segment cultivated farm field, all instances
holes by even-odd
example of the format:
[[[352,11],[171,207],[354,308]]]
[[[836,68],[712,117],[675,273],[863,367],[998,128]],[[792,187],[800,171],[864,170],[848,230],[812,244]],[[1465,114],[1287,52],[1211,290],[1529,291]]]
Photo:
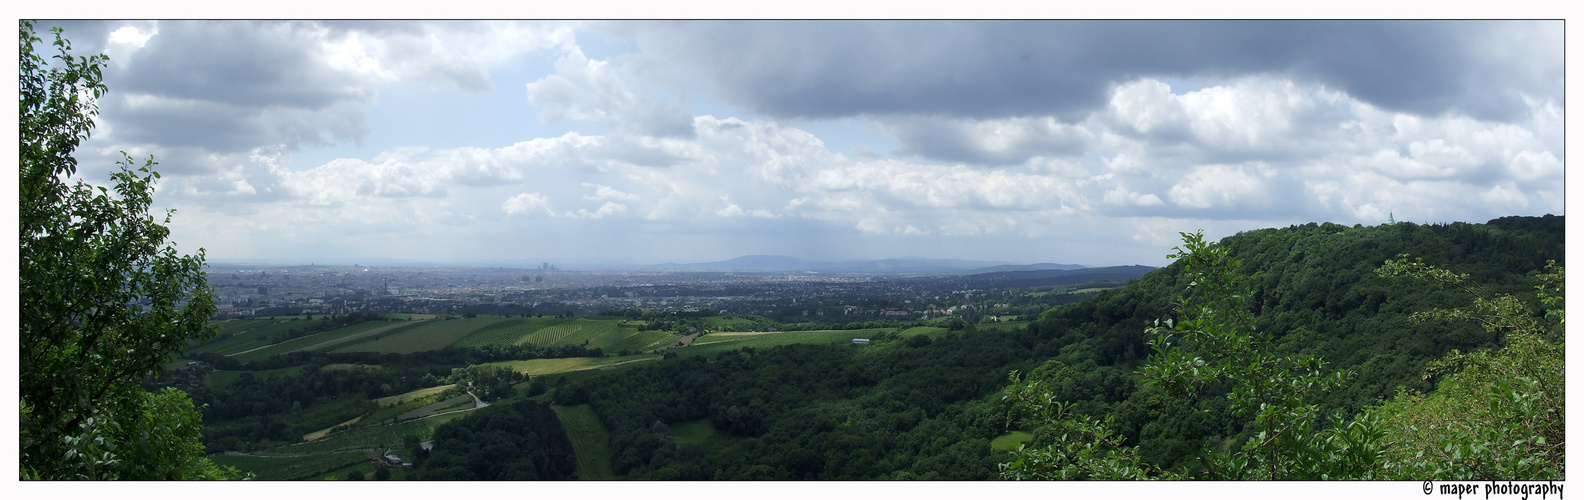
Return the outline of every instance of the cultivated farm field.
[[[363,425],[344,431],[331,433],[318,440],[288,445],[263,451],[255,454],[262,456],[304,456],[350,450],[378,451],[387,448],[394,448],[402,446],[404,437],[411,434],[427,441],[432,436],[434,428],[445,422],[468,415],[472,412],[460,412],[433,416],[435,417],[403,421],[396,424],[371,423],[364,419]]]
[[[641,352],[663,347],[677,341],[681,336],[671,332],[653,330],[640,332],[635,327],[623,326],[623,320],[605,319],[516,318],[489,325],[455,342],[458,347],[473,347],[496,344],[551,346],[585,346],[589,348],[598,348],[608,352],[628,351]]]
[[[301,337],[261,348],[243,351],[232,354],[241,361],[252,361],[266,358],[273,355],[288,353],[301,350],[325,350],[401,328],[414,326],[409,322],[369,321]]]
[[[457,347],[479,347],[489,345],[520,345],[526,337],[539,330],[578,320],[558,318],[511,318],[482,328],[454,343]]]
[[[508,320],[501,318],[479,318],[445,320],[428,320],[414,323],[412,327],[390,332],[375,339],[337,348],[332,352],[351,352],[356,351],[406,354],[423,351],[442,349],[489,326]]]
[[[189,355],[210,352],[230,355],[251,349],[269,345],[269,338],[283,335],[290,329],[303,329],[317,321],[297,318],[269,319],[259,318],[255,319],[232,319],[219,322],[214,325],[218,331],[212,343],[191,348],[185,352]]]
[[[486,363],[485,366],[504,366],[530,376],[541,376],[586,371],[615,369],[619,367],[628,367],[634,364],[661,359],[659,355],[637,355],[599,358],[580,357],[576,358],[554,358],[506,361]]]
[[[890,329],[867,329],[865,330],[829,330],[778,332],[733,332],[715,333],[697,338],[688,347],[676,350],[679,355],[686,356],[711,355],[744,347],[763,348],[785,345],[813,343],[850,343],[853,338],[873,338],[876,334],[894,331]]]
[[[472,396],[465,394],[411,410],[397,416],[398,421],[417,419],[448,412],[475,408],[475,401]]]
[[[455,387],[455,384],[448,384],[439,386],[421,389],[402,394],[375,399],[374,402],[378,405],[382,407],[398,404],[441,393],[451,388]]]

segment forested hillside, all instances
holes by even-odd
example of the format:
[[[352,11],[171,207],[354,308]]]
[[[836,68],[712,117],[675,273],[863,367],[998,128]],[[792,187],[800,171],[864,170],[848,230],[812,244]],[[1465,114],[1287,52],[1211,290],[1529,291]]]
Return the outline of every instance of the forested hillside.
[[[1374,271],[1385,261],[1404,253],[1449,270],[1466,273],[1495,293],[1513,293],[1538,310],[1532,279],[1550,259],[1563,264],[1563,216],[1497,218],[1486,224],[1421,225],[1409,223],[1364,227],[1316,224],[1243,232],[1222,241],[1231,258],[1242,259],[1252,293],[1250,300],[1256,328],[1273,336],[1278,352],[1318,355],[1332,367],[1356,372],[1348,384],[1321,402],[1322,412],[1337,410],[1350,414],[1393,395],[1398,387],[1425,392],[1434,388],[1435,380],[1422,377],[1427,363],[1456,349],[1466,351],[1494,345],[1498,338],[1474,324],[1414,323],[1409,317],[1414,311],[1466,306],[1469,298],[1421,283],[1377,277]],[[1141,446],[1145,461],[1168,467],[1189,466],[1195,457],[1180,454],[1188,442],[1209,438],[1231,439],[1243,430],[1231,425],[1224,398],[1204,398],[1197,406],[1211,412],[1208,418],[1168,407],[1160,393],[1134,390],[1135,370],[1149,354],[1146,329],[1155,320],[1171,317],[1177,296],[1188,284],[1179,261],[1121,289],[1103,292],[1091,300],[1051,310],[1036,324],[1046,352],[1059,351],[1040,375],[1059,388],[1058,398],[1080,402],[1081,413],[1116,415],[1121,433]],[[1094,385],[1097,380],[1114,380],[1119,386]]]
[[[1157,319],[1170,319],[1189,280],[1180,261],[1116,290],[1047,312],[1025,329],[1006,332],[970,327],[931,337],[893,335],[862,346],[799,346],[727,353],[710,359],[682,358],[555,389],[557,404],[590,404],[611,432],[610,446],[615,473],[631,478],[731,479],[992,479],[1011,454],[992,450],[992,439],[1050,442],[1044,431],[1021,435],[1000,390],[1010,370],[1026,372],[1079,415],[1110,416],[1121,444],[1135,448],[1144,465],[1192,477],[1207,477],[1199,456],[1207,449],[1235,449],[1257,431],[1235,412],[1225,386],[1209,385],[1188,400],[1140,383],[1139,368],[1151,354],[1146,331]],[[1511,293],[1532,312],[1544,310],[1535,293],[1535,278],[1549,260],[1563,264],[1563,216],[1501,218],[1482,224],[1347,226],[1326,223],[1244,232],[1218,242],[1231,259],[1240,259],[1253,328],[1270,338],[1272,355],[1315,356],[1325,361],[1323,371],[1351,370],[1352,376],[1316,401],[1320,415],[1350,416],[1390,398],[1400,390],[1432,392],[1441,378],[1423,378],[1427,364],[1457,350],[1465,352],[1498,345],[1500,335],[1471,324],[1409,320],[1413,312],[1469,306],[1469,297],[1419,282],[1376,275],[1383,263],[1405,253],[1430,265],[1462,273],[1491,293]],[[680,425],[706,431],[707,439],[690,439],[671,431]]]

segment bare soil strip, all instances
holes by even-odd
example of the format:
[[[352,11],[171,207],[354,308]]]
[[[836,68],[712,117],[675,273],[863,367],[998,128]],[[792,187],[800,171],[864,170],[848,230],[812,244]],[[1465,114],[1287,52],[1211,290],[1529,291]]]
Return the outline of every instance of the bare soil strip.
[[[303,441],[314,441],[327,435],[337,427],[344,426],[349,426],[361,420],[364,416],[359,416],[350,420],[329,428],[323,429],[303,436]]]

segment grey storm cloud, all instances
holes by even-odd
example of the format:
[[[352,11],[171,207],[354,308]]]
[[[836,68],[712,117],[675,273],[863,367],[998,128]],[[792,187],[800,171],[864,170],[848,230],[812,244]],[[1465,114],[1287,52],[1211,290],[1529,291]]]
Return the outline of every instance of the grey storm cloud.
[[[332,66],[325,57],[325,42],[350,40],[357,35],[385,37],[384,54],[398,70],[475,92],[488,90],[491,86],[487,75],[474,64],[456,58],[436,57],[423,32],[425,25],[407,22],[300,22],[209,21],[168,21],[157,24],[158,35],[150,37],[142,47],[113,62],[105,77],[114,83],[114,91],[102,104],[121,140],[172,147],[202,147],[222,154],[283,145],[290,149],[357,141],[368,135],[368,109],[378,93],[368,76]],[[81,48],[91,51],[102,49],[109,32],[125,24],[137,25],[147,33],[149,23],[67,23],[68,35],[87,41]],[[432,24],[435,30],[468,30],[463,23]]]
[[[158,33],[119,63],[113,62],[106,78],[114,83],[114,91],[101,104],[119,140],[175,147],[200,147],[217,153],[234,153],[254,148],[284,145],[292,149],[360,139],[369,132],[366,107],[373,97],[350,75],[322,63],[313,39],[302,32],[319,28],[311,23],[265,23],[222,21],[218,22],[165,22],[158,25]]]
[[[1452,112],[1486,120],[1513,121],[1524,110],[1523,96],[1561,101],[1561,22],[1405,21],[1008,21],[732,22],[617,24],[610,31],[635,38],[646,55],[682,71],[700,73],[727,98],[754,111],[779,117],[830,118],[861,115],[912,114],[973,118],[1048,115],[1072,122],[1105,105],[1111,86],[1138,78],[1218,79],[1250,74],[1271,74],[1316,81],[1384,109],[1432,116]]]
[[[293,23],[264,25],[248,22],[162,23],[159,35],[150,39],[145,47],[131,55],[127,71],[115,77],[122,91],[194,99],[247,107],[280,106],[299,108],[320,108],[338,101],[364,99],[363,93],[336,71],[317,62],[320,58],[314,54],[312,40],[296,33],[310,25]]]

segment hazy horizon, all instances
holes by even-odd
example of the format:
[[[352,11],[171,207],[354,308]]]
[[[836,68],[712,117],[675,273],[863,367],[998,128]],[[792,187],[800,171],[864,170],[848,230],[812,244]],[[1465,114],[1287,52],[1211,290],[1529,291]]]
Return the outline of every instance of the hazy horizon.
[[[1481,222],[1501,216],[1563,214],[1562,21],[908,21],[850,22],[62,21],[77,53],[109,53],[98,129],[77,153],[82,177],[103,184],[121,151],[160,162],[156,207],[175,209],[171,238],[185,254],[203,246],[212,262],[428,262],[693,263],[767,254],[830,262],[915,257],[1015,262],[1161,266],[1181,233],[1202,229],[1213,239],[1252,229],[1325,221],[1347,224]]]
[[[282,267],[305,266],[349,267],[442,267],[487,268],[495,267],[533,269],[543,264],[549,264],[563,270],[638,270],[667,265],[683,266],[723,262],[748,257],[783,257],[824,264],[858,262],[869,262],[885,260],[955,261],[984,262],[986,267],[1001,265],[1033,265],[1042,264],[1079,265],[1083,267],[1107,267],[1064,262],[1013,262],[976,259],[936,259],[911,256],[902,256],[879,259],[816,260],[780,255],[744,255],[729,259],[688,261],[645,261],[591,260],[585,261],[569,260],[561,261],[539,259],[481,261],[429,261],[410,259],[375,258],[346,260],[306,261],[259,259],[206,259],[207,264],[225,266],[278,266]]]

